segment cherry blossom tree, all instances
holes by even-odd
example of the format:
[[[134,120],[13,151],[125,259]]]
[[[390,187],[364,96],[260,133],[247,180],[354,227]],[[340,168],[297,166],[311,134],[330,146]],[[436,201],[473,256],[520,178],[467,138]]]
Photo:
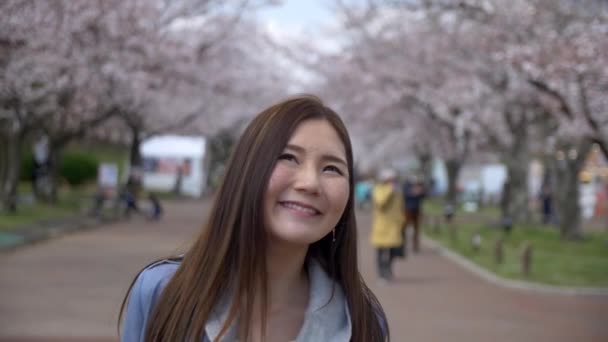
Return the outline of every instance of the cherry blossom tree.
[[[456,199],[458,175],[473,146],[473,132],[469,122],[473,114],[470,108],[475,102],[473,96],[468,96],[471,85],[465,81],[470,78],[462,67],[451,61],[448,54],[441,54],[436,51],[446,52],[451,48],[449,35],[436,32],[443,29],[437,21],[422,17],[418,13],[407,10],[377,7],[370,1],[367,7],[354,7],[338,2],[338,6],[344,14],[344,24],[350,43],[339,53],[349,56],[343,59],[344,65],[340,74],[326,69],[321,72],[329,77],[326,88],[333,96],[343,99],[342,107],[356,127],[366,128],[371,136],[377,135],[387,141],[367,141],[377,146],[373,154],[387,157],[389,149],[393,154],[410,154],[417,155],[421,165],[427,165],[434,155],[446,160],[449,182],[447,199],[452,203]],[[431,130],[432,136],[422,133]],[[401,142],[395,139],[400,134]],[[336,63],[329,63],[334,69]]]
[[[136,166],[140,161],[139,144],[145,136],[168,130],[179,130],[203,115],[222,94],[244,94],[237,87],[236,74],[213,59],[233,60],[244,55],[237,45],[246,42],[243,38],[233,42],[230,35],[241,22],[244,14],[270,2],[250,0],[234,0],[220,3],[212,0],[148,1],[68,1],[56,0],[45,2],[14,0],[0,4],[0,46],[3,52],[0,64],[2,116],[0,120],[1,136],[4,141],[0,155],[6,162],[1,169],[3,202],[12,210],[16,208],[17,185],[21,155],[24,146],[37,135],[45,134],[49,139],[51,166],[59,165],[62,149],[71,141],[100,128],[95,128],[106,123],[118,129],[120,121],[131,135],[132,160]],[[185,39],[183,27],[192,27],[189,39]],[[249,67],[256,63],[250,58]]]
[[[437,0],[390,2],[368,0],[355,3],[336,1],[336,6],[343,15],[342,27],[348,42],[340,53],[347,55],[339,61],[345,64],[336,71],[319,68],[329,78],[327,91],[342,98],[356,126],[377,128],[382,123],[402,131],[401,150],[416,146],[422,134],[409,135],[404,127],[418,126],[420,131],[427,132],[424,126],[430,119],[436,123],[434,142],[427,144],[457,170],[466,158],[462,151],[477,154],[486,151],[497,154],[508,167],[511,191],[516,195],[504,215],[514,217],[525,216],[528,206],[527,168],[534,154],[550,152],[562,172],[557,174],[560,210],[568,220],[561,220],[563,237],[579,236],[578,192],[578,173],[593,141],[604,151],[607,118],[605,105],[606,71],[606,3],[601,1],[570,1],[518,0],[505,7],[501,1],[451,1]],[[383,135],[373,128],[368,136]],[[333,56],[325,59],[335,69]],[[384,137],[394,142],[394,135],[386,133]],[[384,147],[376,152],[386,152],[385,145],[375,142]]]
[[[54,26],[47,23],[48,3],[41,3],[10,1],[3,2],[0,8],[2,15],[0,22],[2,35],[0,39],[5,53],[0,66],[0,100],[6,121],[2,133],[6,144],[1,147],[7,164],[2,181],[2,196],[5,209],[15,212],[17,204],[17,188],[20,172],[21,156],[29,135],[42,127],[42,123],[53,114],[56,105],[60,100],[55,88],[64,84],[61,71],[64,66],[62,61],[52,52],[46,50],[42,40],[51,38]]]
[[[560,218],[562,237],[573,238],[580,236],[580,211],[578,203],[579,174],[593,142],[605,152],[606,116],[606,100],[601,94],[605,90],[608,79],[605,66],[608,51],[605,37],[608,30],[608,5],[601,1],[566,1],[523,0],[514,2],[507,8],[497,1],[475,2],[470,1],[469,16],[475,24],[476,42],[485,42],[481,46],[491,62],[506,64],[510,78],[501,78],[519,85],[511,92],[499,91],[498,95],[503,98],[519,104],[526,98],[528,113],[524,117],[532,121],[515,132],[537,131],[545,146],[542,150],[552,155],[547,160],[546,170],[552,171]],[[531,93],[522,83],[526,82],[536,91]],[[519,157],[524,153],[514,151],[509,154]],[[471,14],[470,8],[475,8],[476,17]],[[515,135],[516,141],[521,141],[521,136]],[[514,164],[523,165],[523,159]],[[536,121],[538,128],[531,127]],[[494,66],[491,70],[501,70]],[[502,116],[507,117],[507,111]]]

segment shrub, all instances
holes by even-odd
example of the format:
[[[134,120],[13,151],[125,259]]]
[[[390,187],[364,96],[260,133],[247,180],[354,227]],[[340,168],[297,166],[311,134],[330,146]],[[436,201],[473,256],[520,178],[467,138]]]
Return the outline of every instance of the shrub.
[[[64,155],[59,172],[60,171],[61,178],[66,180],[70,185],[75,186],[80,185],[89,181],[95,180],[99,163],[98,159],[91,155],[77,152],[69,152]]]
[[[27,153],[22,156],[20,174],[20,180],[23,181],[31,181],[33,176],[34,166],[34,157],[32,153]]]

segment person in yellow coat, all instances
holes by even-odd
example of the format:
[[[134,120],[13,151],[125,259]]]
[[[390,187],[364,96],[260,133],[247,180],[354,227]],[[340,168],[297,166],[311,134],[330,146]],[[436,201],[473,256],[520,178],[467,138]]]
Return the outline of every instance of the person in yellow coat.
[[[371,235],[371,241],[372,245],[377,251],[377,265],[380,278],[387,280],[391,280],[393,276],[391,266],[392,268],[393,255],[392,250],[401,246],[403,242],[403,236],[402,231],[404,223],[403,209],[403,199],[396,182],[397,178],[397,173],[391,169],[384,169],[379,173],[378,178],[379,182],[375,185],[372,193],[373,209],[373,223]]]

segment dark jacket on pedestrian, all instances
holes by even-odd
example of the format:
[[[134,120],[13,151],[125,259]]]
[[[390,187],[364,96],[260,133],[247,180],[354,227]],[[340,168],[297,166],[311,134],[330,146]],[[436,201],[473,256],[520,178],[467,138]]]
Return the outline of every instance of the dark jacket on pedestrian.
[[[423,186],[419,183],[405,182],[403,189],[403,193],[405,208],[406,210],[415,211],[420,210],[421,205],[424,198],[426,194]]]

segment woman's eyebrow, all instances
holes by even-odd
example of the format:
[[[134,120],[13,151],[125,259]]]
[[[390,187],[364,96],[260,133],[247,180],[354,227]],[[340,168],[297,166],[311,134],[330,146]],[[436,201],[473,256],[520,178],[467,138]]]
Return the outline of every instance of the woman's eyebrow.
[[[297,145],[292,144],[288,144],[286,147],[286,149],[290,149],[300,153],[305,153],[305,149],[304,148]]]
[[[324,160],[342,164],[346,167],[348,165],[345,160],[332,154],[325,154],[320,157]],[[305,148],[302,147],[297,145],[292,144],[288,144],[285,149],[289,149],[294,151],[300,153],[304,154],[306,152]]]
[[[346,167],[347,167],[347,164],[343,159],[333,155],[327,155],[327,154],[322,156],[322,159],[333,162],[341,164]]]

